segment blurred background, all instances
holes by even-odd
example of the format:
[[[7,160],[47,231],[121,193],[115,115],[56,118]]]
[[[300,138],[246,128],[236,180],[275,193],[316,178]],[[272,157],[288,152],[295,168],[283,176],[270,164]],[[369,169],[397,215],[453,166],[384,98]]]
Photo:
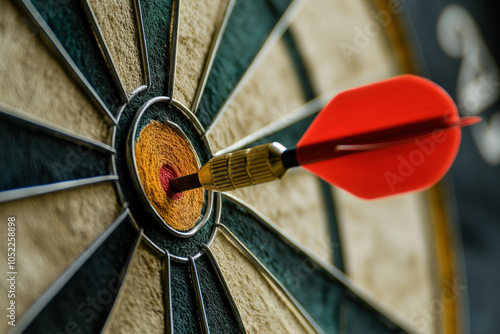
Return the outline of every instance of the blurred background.
[[[478,126],[464,130],[462,145],[457,159],[450,173],[448,185],[454,188],[455,200],[455,212],[459,225],[459,232],[463,241],[463,252],[465,275],[467,280],[470,318],[469,322],[471,333],[498,333],[500,329],[500,244],[498,240],[500,233],[500,85],[499,77],[500,49],[498,41],[500,5],[498,1],[478,0],[409,0],[404,2],[406,7],[406,22],[410,22],[410,29],[421,60],[420,64],[422,72],[445,88],[454,98],[462,115],[480,115],[484,121]]]

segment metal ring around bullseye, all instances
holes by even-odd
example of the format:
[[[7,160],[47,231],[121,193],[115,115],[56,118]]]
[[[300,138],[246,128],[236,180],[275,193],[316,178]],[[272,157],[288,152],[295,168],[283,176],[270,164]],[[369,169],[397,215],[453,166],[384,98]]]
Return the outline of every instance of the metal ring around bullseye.
[[[214,200],[214,195],[212,191],[204,190],[207,194],[207,203],[205,211],[203,215],[198,221],[193,228],[187,231],[179,231],[173,228],[164,221],[148,199],[138,174],[137,166],[135,156],[135,136],[137,132],[139,121],[146,110],[154,104],[159,103],[169,103],[171,98],[165,97],[156,97],[146,102],[143,106],[140,107],[132,122],[132,126],[129,131],[127,138],[127,163],[134,186],[138,192],[142,202],[146,207],[150,214],[154,216],[157,222],[169,232],[176,236],[183,238],[188,238],[194,235],[207,223],[211,216]],[[172,99],[170,105],[176,107],[194,126],[200,135],[204,134],[204,129],[194,115],[190,111],[177,101]],[[195,157],[199,168],[201,167],[198,156],[189,139],[179,126],[174,123],[167,121],[166,123],[170,126],[187,142]],[[202,137],[203,141],[207,147],[211,155],[213,153],[207,141]],[[217,196],[217,201],[221,201],[220,196]],[[217,206],[220,207],[221,203],[217,203]]]

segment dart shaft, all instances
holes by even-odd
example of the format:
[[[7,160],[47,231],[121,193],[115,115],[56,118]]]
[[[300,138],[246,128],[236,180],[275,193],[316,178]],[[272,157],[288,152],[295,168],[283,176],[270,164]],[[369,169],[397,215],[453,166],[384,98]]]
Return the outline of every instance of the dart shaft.
[[[415,140],[422,136],[429,135],[437,131],[438,132],[457,127],[462,127],[470,125],[480,121],[480,117],[465,117],[455,122],[447,123],[442,116],[438,117],[384,129],[378,130],[341,138],[329,140],[297,147],[294,151],[296,156],[297,164],[302,166],[323,161],[342,157],[363,152],[395,146],[407,143]]]
[[[228,191],[276,180],[281,179],[285,174],[287,170],[282,161],[282,154],[286,150],[284,146],[278,143],[270,143],[239,151],[219,156],[214,157],[201,168],[198,173],[174,179],[170,181],[170,187],[175,193],[197,188],[201,186],[206,189],[216,191]]]

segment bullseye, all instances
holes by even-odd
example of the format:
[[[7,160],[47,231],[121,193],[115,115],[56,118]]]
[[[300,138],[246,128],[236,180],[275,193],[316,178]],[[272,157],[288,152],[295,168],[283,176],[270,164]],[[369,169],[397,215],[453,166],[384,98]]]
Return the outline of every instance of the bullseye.
[[[196,154],[186,138],[174,124],[152,120],[143,125],[134,143],[134,157],[139,181],[146,200],[153,208],[155,213],[169,226],[178,231],[187,231],[193,228],[200,216],[204,200],[204,194],[202,189],[196,192],[184,193],[174,193],[169,186],[170,180],[182,175],[196,172],[199,166]]]
[[[182,196],[183,192],[175,193],[170,189],[169,183],[171,179],[178,177],[178,173],[177,172],[173,167],[168,164],[163,164],[160,169],[159,176],[161,184],[165,192],[170,199],[175,200],[179,200]]]
[[[169,254],[181,258],[186,258],[200,253],[204,244],[208,241],[218,217],[214,220],[214,214],[220,211],[221,199],[210,192],[203,189],[175,194],[169,186],[171,179],[196,172],[201,166],[200,160],[207,161],[212,154],[211,150],[201,137],[203,129],[193,122],[194,116],[175,101],[165,97],[156,97],[146,101],[139,109],[125,110],[134,115],[132,124],[124,121],[122,131],[128,131],[126,141],[117,143],[118,150],[127,152],[125,161],[116,160],[118,172],[126,172],[132,182],[128,184],[123,196],[127,201],[128,207],[137,219],[137,223],[145,235],[155,248],[168,250]],[[197,233],[201,231],[205,234]]]

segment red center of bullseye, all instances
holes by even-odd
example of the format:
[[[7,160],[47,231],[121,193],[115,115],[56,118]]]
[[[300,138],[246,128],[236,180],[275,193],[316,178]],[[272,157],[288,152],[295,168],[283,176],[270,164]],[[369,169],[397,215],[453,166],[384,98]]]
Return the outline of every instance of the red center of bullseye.
[[[164,164],[160,169],[159,175],[162,186],[167,195],[170,199],[177,200],[181,198],[182,196],[182,192],[178,193],[173,193],[169,185],[169,181],[174,178],[178,178],[178,174],[176,170],[171,166],[167,164]]]

